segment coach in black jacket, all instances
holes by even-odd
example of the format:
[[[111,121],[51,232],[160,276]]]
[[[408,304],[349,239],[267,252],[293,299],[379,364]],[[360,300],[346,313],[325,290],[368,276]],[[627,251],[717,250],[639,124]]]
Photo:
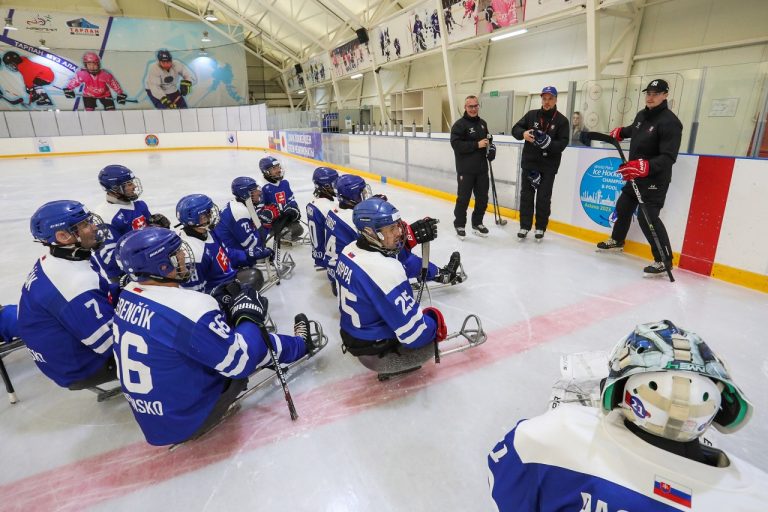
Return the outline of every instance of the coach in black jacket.
[[[533,224],[535,202],[535,241],[541,241],[546,231],[551,210],[551,197],[555,178],[560,164],[562,152],[569,144],[570,130],[568,119],[557,111],[557,88],[548,85],[541,92],[542,109],[528,111],[512,128],[512,135],[519,140],[525,139],[522,155],[521,165],[523,177],[520,187],[520,229],[518,233],[520,240],[525,239]]]
[[[455,154],[458,187],[457,196],[454,212],[454,226],[458,235],[462,240],[466,235],[466,224],[467,210],[472,193],[474,193],[475,203],[471,219],[473,232],[480,236],[487,236],[488,230],[483,224],[483,219],[488,203],[489,178],[488,171],[488,161],[492,161],[495,157],[496,148],[489,140],[486,122],[479,117],[479,104],[477,96],[468,96],[465,100],[465,112],[462,118],[458,119],[451,128],[450,142]]]
[[[660,78],[650,82],[644,91],[646,107],[637,114],[630,126],[613,128],[610,135],[618,141],[631,137],[628,163],[619,166],[618,171],[626,182],[616,204],[616,221],[613,228],[611,238],[597,245],[600,250],[622,250],[631,222],[632,216],[638,205],[638,200],[628,180],[634,180],[642,196],[650,220],[662,246],[664,254],[660,254],[653,240],[651,231],[643,216],[638,216],[639,225],[650,245],[655,262],[643,270],[646,276],[665,275],[667,265],[672,265],[672,250],[667,232],[659,216],[671,181],[672,167],[678,155],[682,134],[682,124],[674,113],[668,108],[667,99],[669,88],[668,83]]]

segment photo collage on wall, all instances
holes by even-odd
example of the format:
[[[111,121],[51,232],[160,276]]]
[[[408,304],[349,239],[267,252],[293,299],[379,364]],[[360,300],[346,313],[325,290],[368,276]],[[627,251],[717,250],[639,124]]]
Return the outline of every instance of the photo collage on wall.
[[[27,11],[10,9],[4,12],[6,18],[10,18],[17,29],[0,32],[0,110],[106,110],[140,108],[175,109],[247,104],[247,81],[244,50],[236,44],[212,36],[207,48],[201,48],[200,38],[206,27],[203,23],[106,17],[72,13]],[[141,49],[137,49],[136,40],[141,40]]]
[[[414,8],[379,25],[375,32],[375,39],[372,43],[376,52],[377,62],[387,62],[434,49],[441,45],[441,36],[439,16],[438,10],[434,8],[434,2],[427,1]]]
[[[334,78],[340,78],[347,75],[363,72],[369,69],[372,65],[372,58],[369,47],[369,43],[361,43],[355,39],[334,49],[330,52],[331,67]]]
[[[443,8],[443,14],[446,24],[449,42],[454,42],[504,29],[522,22],[526,4],[526,0],[442,0]]]

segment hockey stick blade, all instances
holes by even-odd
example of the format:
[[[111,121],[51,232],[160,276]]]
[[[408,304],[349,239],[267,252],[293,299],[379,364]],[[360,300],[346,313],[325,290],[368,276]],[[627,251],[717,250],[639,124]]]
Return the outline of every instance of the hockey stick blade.
[[[23,103],[24,99],[20,97],[15,99],[10,99],[1,94],[0,95],[0,99],[2,99],[12,105],[17,105]]]
[[[626,163],[626,159],[622,148],[617,140],[608,134],[597,132],[589,132],[583,131],[580,137],[580,141],[586,145],[588,145],[588,142],[593,141],[603,142],[611,145],[616,148],[619,153],[623,163]]]

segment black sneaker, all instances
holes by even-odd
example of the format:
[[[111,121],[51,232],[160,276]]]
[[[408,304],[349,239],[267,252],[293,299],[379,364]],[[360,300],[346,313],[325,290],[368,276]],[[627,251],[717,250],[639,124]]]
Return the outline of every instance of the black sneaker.
[[[489,230],[482,224],[478,224],[480,225],[474,225],[472,226],[473,232],[474,233],[479,236],[484,237],[488,236],[489,232]]]
[[[644,268],[644,277],[654,277],[664,275],[666,272],[666,265],[662,262],[654,262],[654,263]]]
[[[466,232],[465,227],[461,226],[455,226],[455,229],[458,237],[463,240],[466,236]]]
[[[620,242],[610,238],[606,240],[598,243],[597,246],[598,249],[604,251],[623,251],[624,243],[623,241]]]

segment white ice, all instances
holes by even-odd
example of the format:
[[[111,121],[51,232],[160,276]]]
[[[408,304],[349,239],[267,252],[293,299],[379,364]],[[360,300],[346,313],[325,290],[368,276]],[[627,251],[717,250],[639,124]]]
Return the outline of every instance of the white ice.
[[[453,250],[459,250],[470,280],[463,285],[431,292],[431,303],[445,313],[450,329],[457,329],[467,313],[479,314],[490,337],[485,345],[445,359],[401,380],[383,383],[340,349],[337,307],[324,275],[313,270],[308,246],[290,250],[297,263],[296,276],[267,291],[272,315],[282,332],[291,331],[293,315],[301,311],[321,322],[330,338],[329,346],[290,379],[290,387],[300,418],[292,423],[279,388],[274,385],[246,399],[242,410],[207,437],[173,451],[147,446],[124,399],[98,404],[90,391],[68,392],[45,379],[25,352],[19,350],[4,359],[21,402],[11,405],[0,395],[0,508],[4,510],[222,510],[230,508],[278,511],[370,511],[487,510],[486,453],[518,420],[545,412],[561,354],[591,350],[608,350],[638,323],[667,319],[699,333],[730,365],[733,375],[755,405],[756,413],[747,427],[732,436],[709,435],[716,445],[768,471],[768,397],[764,391],[768,370],[764,317],[768,295],[676,269],[677,282],[642,278],[643,260],[627,255],[598,254],[590,244],[548,232],[542,244],[516,242],[517,224],[496,227],[490,214],[485,217],[492,234],[484,240],[471,234],[462,243],[452,232],[452,203],[374,182],[374,192],[387,194],[408,220],[428,215],[440,218],[440,234],[432,248],[432,261],[444,266]],[[4,242],[0,247],[0,302],[16,303],[23,281],[43,247],[31,242],[29,217],[43,201],[74,198],[92,206],[104,200],[96,179],[98,169],[113,162],[129,166],[141,178],[149,208],[173,218],[176,201],[186,193],[205,192],[222,206],[229,198],[229,182],[237,175],[258,175],[259,151],[183,151],[2,160],[0,171]],[[302,206],[311,199],[311,165],[283,156],[288,178]]]

